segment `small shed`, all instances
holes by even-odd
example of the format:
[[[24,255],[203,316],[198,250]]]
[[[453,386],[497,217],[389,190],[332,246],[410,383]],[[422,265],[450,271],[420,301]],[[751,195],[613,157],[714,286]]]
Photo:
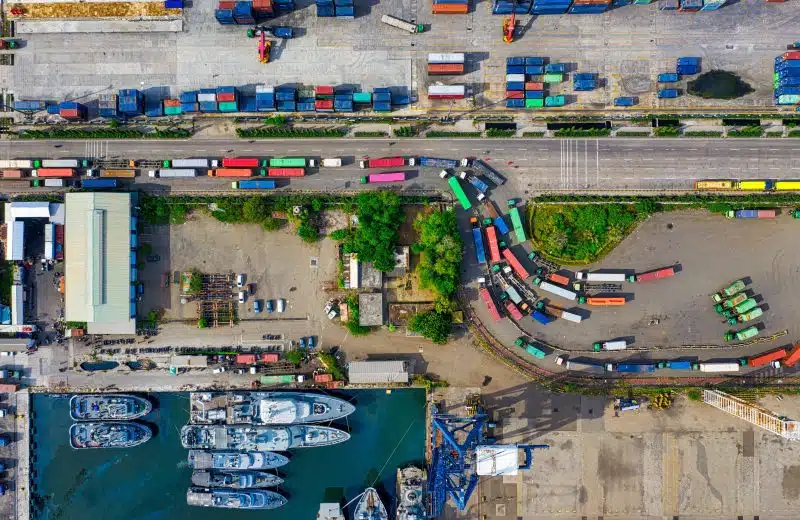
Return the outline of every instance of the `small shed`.
[[[383,295],[380,293],[361,293],[359,296],[359,325],[364,326],[382,326],[384,322],[383,303]]]
[[[348,379],[351,384],[406,384],[410,381],[409,372],[407,361],[355,361],[348,363]]]

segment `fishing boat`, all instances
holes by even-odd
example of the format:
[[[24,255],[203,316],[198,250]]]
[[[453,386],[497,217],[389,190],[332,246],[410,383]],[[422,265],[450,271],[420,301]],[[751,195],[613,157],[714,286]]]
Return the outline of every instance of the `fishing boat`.
[[[290,460],[285,456],[277,453],[252,451],[246,452],[212,452],[197,450],[190,450],[188,456],[188,462],[191,467],[198,470],[207,469],[232,470],[251,470],[272,469],[287,465]]]
[[[388,520],[388,512],[375,489],[370,487],[365,490],[357,504],[354,510],[353,520]]]
[[[152,436],[152,430],[147,426],[133,422],[85,422],[73,424],[69,429],[71,447],[75,449],[114,448],[127,448],[137,446],[149,440]]]
[[[187,425],[181,428],[181,441],[184,448],[197,449],[214,449],[256,451],[283,451],[296,448],[328,446],[344,442],[350,438],[350,434],[339,429],[325,426],[310,425],[304,426],[235,426]]]
[[[138,419],[152,411],[152,403],[144,398],[127,394],[78,394],[70,397],[70,414],[72,419],[76,421],[120,421]]]
[[[340,504],[336,503],[321,503],[317,515],[317,520],[346,520],[341,508]]]
[[[395,516],[395,520],[423,520],[426,516],[425,508],[423,503],[427,474],[425,470],[414,466],[409,466],[405,468],[398,468],[397,473],[397,497],[398,503]]]
[[[249,489],[245,490],[215,489],[192,487],[187,492],[187,504],[194,506],[211,507],[231,509],[254,509],[265,510],[278,508],[286,504],[287,500],[284,496],[274,491]]]
[[[196,470],[192,473],[191,480],[193,485],[205,488],[224,488],[241,489],[275,487],[281,485],[284,480],[276,475],[259,471]]]
[[[326,395],[309,392],[192,392],[190,396],[190,424],[209,424],[288,425],[330,422],[346,417],[355,411],[355,406],[342,399]]]

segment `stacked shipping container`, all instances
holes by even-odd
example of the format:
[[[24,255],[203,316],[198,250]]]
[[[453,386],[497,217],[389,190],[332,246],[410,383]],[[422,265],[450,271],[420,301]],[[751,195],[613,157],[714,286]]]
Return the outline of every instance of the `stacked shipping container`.
[[[545,65],[545,58],[539,57],[509,57],[506,61],[506,108],[541,108],[545,106],[564,106],[564,96],[553,96],[551,102],[556,104],[547,105],[545,100],[551,97],[546,95],[545,85],[548,81],[545,72],[553,66],[557,70],[563,70],[564,64],[553,64]]]
[[[775,57],[774,72],[775,104],[779,105],[792,105],[800,103],[800,50],[786,51],[782,56]]]
[[[428,55],[428,64],[427,69],[429,75],[460,75],[464,73],[465,69],[465,55],[462,53],[448,53],[446,54],[438,53]]]
[[[144,97],[141,91],[134,89],[123,89],[119,90],[118,107],[119,112],[125,115],[133,116],[142,114],[144,110]]]
[[[69,101],[71,102],[61,102],[58,106],[59,111],[58,113],[62,118],[74,120],[82,120],[86,119],[87,111],[85,106],[76,102]]]
[[[386,112],[391,111],[392,101],[392,93],[390,88],[382,88],[374,88],[372,95],[373,110],[379,112]]]
[[[611,6],[611,0],[574,0],[569,10],[569,14],[599,14],[604,12]]]
[[[467,14],[469,11],[469,0],[433,0],[432,13],[435,14]]]
[[[99,96],[98,106],[99,110],[99,115],[102,117],[108,117],[110,118],[117,117],[118,113],[118,96],[115,94],[103,94]]]

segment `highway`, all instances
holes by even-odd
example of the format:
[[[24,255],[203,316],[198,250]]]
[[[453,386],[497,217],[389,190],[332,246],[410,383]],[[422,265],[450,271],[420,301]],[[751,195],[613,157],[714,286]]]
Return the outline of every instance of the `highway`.
[[[342,168],[311,170],[306,178],[291,180],[290,189],[335,191],[361,189],[359,178],[364,172],[356,163],[365,156],[376,157],[392,155],[421,156],[426,155],[449,158],[476,157],[484,159],[509,179],[508,191],[520,195],[552,190],[580,191],[649,190],[691,189],[695,180],[713,178],[800,178],[800,140],[781,139],[606,138],[602,139],[424,139],[240,140],[193,139],[189,140],[79,141],[5,141],[0,144],[0,158],[85,158],[155,160],[190,157],[269,156],[343,157],[345,164]],[[217,191],[230,189],[230,180],[209,178],[170,180],[150,179],[144,171],[135,181],[138,187],[155,191]],[[438,190],[444,186],[436,170],[428,168],[408,168],[412,173],[402,188],[413,191]]]

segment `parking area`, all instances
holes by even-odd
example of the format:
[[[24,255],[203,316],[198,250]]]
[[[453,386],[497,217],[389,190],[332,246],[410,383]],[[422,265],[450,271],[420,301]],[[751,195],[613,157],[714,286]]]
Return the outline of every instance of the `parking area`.
[[[295,12],[277,18],[273,23],[295,27],[295,39],[276,41],[272,49],[272,61],[265,65],[257,61],[256,40],[247,38],[243,27],[218,25],[213,15],[214,3],[199,2],[184,10],[184,32],[177,33],[87,34],[26,34],[26,46],[16,52],[16,65],[0,78],[0,87],[15,93],[19,98],[72,99],[121,88],[171,88],[173,97],[180,90],[228,84],[289,83],[351,85],[365,90],[385,86],[416,94],[420,101],[413,108],[446,110],[490,105],[504,99],[505,61],[506,56],[534,55],[548,57],[551,61],[568,63],[570,71],[596,73],[603,87],[591,93],[574,93],[570,83],[552,86],[552,94],[567,94],[569,110],[603,109],[617,96],[638,96],[641,106],[650,108],[711,107],[772,107],[772,60],[797,38],[793,30],[800,18],[792,3],[734,2],[717,11],[692,13],[658,10],[658,4],[624,6],[601,15],[517,17],[522,36],[509,46],[501,38],[502,16],[490,15],[491,2],[478,2],[467,16],[432,16],[430,4],[409,0],[389,0],[376,3],[358,0],[355,20],[316,17],[314,4],[302,1]],[[685,96],[670,100],[657,100],[656,74],[673,71],[678,56],[701,56],[703,70],[726,69],[741,75],[756,91],[736,101],[713,101]],[[428,52],[468,52],[466,74],[458,77],[427,77],[426,62]],[[425,94],[429,83],[466,84],[472,95],[467,102],[429,102]],[[413,36],[379,22],[385,13],[426,25],[426,32]],[[675,85],[683,91],[686,87],[685,81]]]

